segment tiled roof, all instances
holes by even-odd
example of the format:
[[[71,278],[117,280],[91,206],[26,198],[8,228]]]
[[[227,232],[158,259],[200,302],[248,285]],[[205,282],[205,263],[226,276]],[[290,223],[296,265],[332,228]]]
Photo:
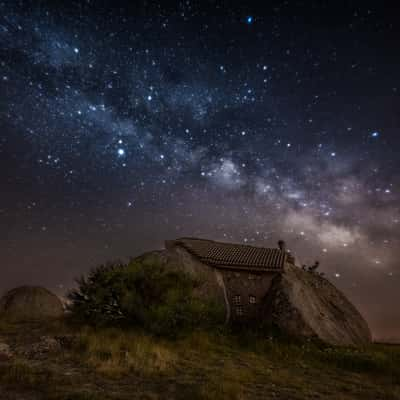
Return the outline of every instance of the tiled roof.
[[[277,248],[272,249],[239,244],[227,243],[219,242],[208,240],[192,238],[183,238],[173,241],[177,244],[183,247],[189,252],[203,262],[210,265],[221,268],[232,268],[255,270],[278,271],[282,270],[285,260],[286,254]]]

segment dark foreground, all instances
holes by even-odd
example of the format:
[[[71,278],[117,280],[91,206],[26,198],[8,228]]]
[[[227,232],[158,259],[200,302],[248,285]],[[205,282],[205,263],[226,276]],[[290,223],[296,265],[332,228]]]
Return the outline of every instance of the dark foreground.
[[[60,322],[45,326],[41,324],[13,324],[1,322],[0,327],[0,400],[51,400],[150,399],[300,399],[348,399],[379,400],[400,399],[400,346],[376,344],[364,349],[354,349],[323,347],[314,344],[296,343],[274,339],[264,339],[248,336],[198,332],[185,339],[170,341],[158,339],[136,332],[125,332],[117,329],[96,331],[86,328],[73,329]]]

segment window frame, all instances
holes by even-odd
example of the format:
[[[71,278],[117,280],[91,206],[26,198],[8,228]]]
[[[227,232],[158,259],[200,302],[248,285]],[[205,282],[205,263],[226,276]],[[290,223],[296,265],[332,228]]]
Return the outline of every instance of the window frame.
[[[243,304],[242,303],[241,295],[239,294],[233,296],[233,303],[235,306],[239,306]]]
[[[236,316],[241,317],[244,315],[244,307],[241,305],[239,305],[235,307],[235,310]]]

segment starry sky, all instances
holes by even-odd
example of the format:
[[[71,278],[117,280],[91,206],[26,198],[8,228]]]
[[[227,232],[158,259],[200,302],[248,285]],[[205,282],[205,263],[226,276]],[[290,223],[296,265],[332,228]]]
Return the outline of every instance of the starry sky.
[[[400,34],[395,9],[381,8],[377,2],[273,1],[265,8],[204,1],[201,8],[188,0],[170,8],[156,3],[76,1],[0,1],[0,292],[21,284],[42,284],[62,295],[73,283],[73,279],[99,263],[139,255],[145,251],[162,248],[164,240],[186,235],[272,247],[283,237],[299,263],[310,264],[318,259],[325,275],[346,293],[367,319],[376,338],[400,340],[400,266],[400,158],[400,53],[398,49]]]

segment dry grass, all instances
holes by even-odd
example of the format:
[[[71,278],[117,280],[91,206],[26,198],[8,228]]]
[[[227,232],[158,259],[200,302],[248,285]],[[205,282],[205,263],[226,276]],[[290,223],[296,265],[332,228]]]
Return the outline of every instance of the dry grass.
[[[43,360],[34,362],[17,357],[12,363],[0,363],[0,393],[8,388],[24,394],[23,399],[31,400],[24,390],[33,391],[40,400],[117,400],[130,399],[223,400],[274,399],[303,400],[311,398],[351,400],[359,399],[368,400],[400,400],[400,346],[373,345],[365,349],[334,348],[307,343],[297,343],[281,340],[270,340],[255,336],[237,336],[226,333],[193,332],[190,336],[175,341],[159,339],[140,332],[109,329],[80,328],[75,344],[71,349]],[[0,326],[0,336],[23,343],[35,336],[68,333],[68,327],[62,324],[47,326]]]
[[[86,329],[79,335],[79,350],[84,350],[83,355],[85,362],[99,372],[111,377],[120,377],[129,373],[134,373],[141,376],[150,376],[156,374],[165,374],[172,371],[177,359],[176,355],[171,349],[169,345],[144,334],[129,332],[123,332],[113,329],[107,329],[97,332],[90,329]]]

